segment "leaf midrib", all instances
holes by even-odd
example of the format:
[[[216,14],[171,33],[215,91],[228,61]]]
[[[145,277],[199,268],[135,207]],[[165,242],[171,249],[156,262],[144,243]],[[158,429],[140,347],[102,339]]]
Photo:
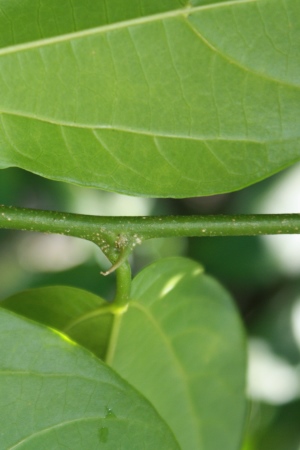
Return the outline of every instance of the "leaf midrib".
[[[288,139],[279,139],[271,141],[270,140],[262,139],[245,138],[237,136],[233,136],[203,135],[194,136],[182,134],[174,134],[162,132],[143,130],[144,129],[131,128],[124,126],[115,126],[107,124],[82,124],[70,122],[62,120],[55,120],[48,118],[41,117],[31,114],[5,110],[0,110],[0,115],[14,116],[27,119],[31,119],[53,125],[72,128],[88,130],[102,130],[107,131],[107,130],[152,137],[153,138],[181,139],[195,141],[217,141],[240,142],[244,142],[258,144],[263,144],[273,142],[275,143],[284,141],[297,140],[299,137],[295,137]]]
[[[92,28],[48,38],[31,41],[24,43],[10,46],[0,49],[0,56],[16,53],[59,43],[90,36],[104,33],[130,27],[141,25],[174,17],[187,16],[191,13],[212,9],[220,8],[247,3],[254,3],[259,0],[231,0],[227,2],[217,3],[193,7],[188,6],[188,7],[156,14],[141,17]]]
[[[198,429],[198,422],[195,418],[197,415],[196,407],[195,407],[187,380],[188,380],[188,376],[183,366],[177,356],[170,342],[167,337],[163,331],[159,322],[155,317],[150,310],[146,308],[140,303],[136,301],[131,300],[130,305],[131,308],[135,308],[144,314],[152,324],[158,332],[162,339],[172,358],[174,362],[176,367],[176,371],[184,387],[186,393],[186,397],[188,401],[188,406],[191,412],[191,421],[194,422],[196,430]],[[195,439],[197,440],[200,448],[201,448],[202,441],[201,437],[197,431],[194,434]],[[110,366],[114,369],[114,361],[115,353],[111,357]],[[121,323],[118,323],[119,327],[121,326]]]

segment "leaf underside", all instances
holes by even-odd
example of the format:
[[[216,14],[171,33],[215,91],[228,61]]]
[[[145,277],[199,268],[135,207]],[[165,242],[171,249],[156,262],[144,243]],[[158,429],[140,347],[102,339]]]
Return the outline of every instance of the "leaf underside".
[[[105,360],[125,379],[148,399],[172,430],[183,450],[239,450],[245,415],[245,359],[244,336],[237,313],[227,292],[214,280],[203,274],[202,268],[195,262],[182,258],[170,258],[153,264],[141,272],[133,281],[132,298],[126,313],[114,318],[103,310],[104,301],[92,294],[74,288],[54,287],[36,289],[15,295],[1,303],[4,307],[58,329],[93,351]]]
[[[49,178],[128,194],[161,197],[186,197],[234,191],[264,178],[300,159],[300,92],[299,88],[300,6],[298,0],[257,0],[231,1],[203,5],[212,2],[159,0],[124,3],[98,0],[83,5],[77,0],[64,7],[58,0],[50,2],[33,0],[14,3],[0,0],[0,167],[17,166]],[[19,26],[23,19],[28,26]]]

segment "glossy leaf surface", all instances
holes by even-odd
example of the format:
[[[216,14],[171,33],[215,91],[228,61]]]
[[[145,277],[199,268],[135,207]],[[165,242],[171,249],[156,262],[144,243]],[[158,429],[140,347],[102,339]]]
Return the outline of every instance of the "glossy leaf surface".
[[[243,332],[237,313],[227,292],[214,280],[203,274],[202,268],[195,262],[182,258],[169,258],[156,263],[143,270],[133,281],[132,298],[126,313],[112,319],[110,315],[105,318],[99,308],[100,298],[94,312],[84,312],[85,301],[92,306],[90,294],[76,289],[64,288],[44,288],[21,293],[5,301],[4,306],[53,326],[68,333],[65,319],[59,319],[59,308],[64,316],[69,304],[73,304],[69,310],[77,327],[69,328],[70,335],[84,346],[94,339],[99,339],[99,346],[107,361],[123,377],[148,398],[173,431],[183,450],[238,450],[244,422],[245,404],[244,382],[245,378],[245,353]],[[112,326],[105,338],[109,319]],[[71,300],[63,299],[68,294]],[[87,342],[86,334],[90,336]]]
[[[65,286],[51,286],[24,291],[2,301],[1,306],[16,312],[38,322],[57,329],[66,334],[74,340],[91,351],[100,358],[104,359],[106,354],[113,317],[106,309],[110,306],[107,302],[96,295],[84,290]]]
[[[148,402],[113,371],[87,351],[49,329],[1,309],[0,314],[0,376],[1,380],[0,401],[1,428],[0,435],[0,447],[4,449],[32,450],[65,448],[76,449],[141,449],[141,442],[144,448],[150,449],[159,448],[180,450],[168,428]]]
[[[298,0],[248,0],[213,3],[197,1],[187,2],[176,0],[129,2],[89,2],[84,6],[78,1],[62,6],[57,0],[52,2],[29,0],[20,3],[0,0],[1,39],[0,60],[0,167],[18,166],[50,178],[136,195],[185,197],[211,194],[236,190],[268,176],[300,159],[300,97],[299,86],[300,6]],[[27,26],[19,26],[24,19]]]

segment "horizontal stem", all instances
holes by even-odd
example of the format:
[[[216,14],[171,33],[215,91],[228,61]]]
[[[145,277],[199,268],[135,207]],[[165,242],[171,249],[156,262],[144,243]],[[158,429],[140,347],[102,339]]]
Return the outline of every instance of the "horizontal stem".
[[[137,244],[146,239],[162,237],[199,236],[247,236],[277,234],[300,234],[300,214],[279,214],[225,215],[202,215],[180,216],[123,217],[119,216],[113,217],[85,215],[29,209],[2,206],[0,208],[0,228],[25,230],[68,235],[90,240],[101,246],[105,243],[115,246],[118,236],[127,236],[132,238],[133,242]]]

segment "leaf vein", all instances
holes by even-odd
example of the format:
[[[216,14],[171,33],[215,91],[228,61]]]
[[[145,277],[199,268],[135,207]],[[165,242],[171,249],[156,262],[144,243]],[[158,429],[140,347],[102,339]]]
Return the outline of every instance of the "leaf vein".
[[[275,78],[265,73],[260,72],[250,68],[244,65],[240,62],[234,59],[216,47],[201,34],[199,30],[195,27],[187,17],[184,16],[185,22],[196,35],[205,43],[208,48],[217,54],[223,59],[231,64],[236,66],[243,70],[244,72],[248,72],[267,81],[291,88],[295,88],[299,89],[299,85],[290,83],[290,82]]]
[[[169,18],[175,17],[186,16],[188,13],[219,8],[230,5],[234,6],[243,3],[251,3],[259,1],[257,0],[241,0],[238,2],[235,0],[224,3],[218,3],[175,10],[165,12],[123,21],[80,31],[57,36],[55,37],[47,38],[7,47],[0,49],[0,56],[3,55],[29,50],[35,48],[54,44],[93,35],[100,34],[125,28],[158,21]]]
[[[158,131],[149,131],[142,129],[137,129],[119,125],[114,126],[107,124],[79,124],[62,120],[56,120],[44,117],[38,117],[35,115],[22,112],[23,113],[1,109],[0,114],[14,116],[31,119],[47,123],[51,125],[56,125],[79,129],[83,129],[92,130],[92,132],[96,132],[98,130],[108,130],[136,134],[144,136],[157,137],[173,139],[183,139],[195,141],[224,141],[245,142],[249,142],[259,144],[267,143],[264,139],[255,139],[251,138],[247,139],[236,136],[226,136],[198,135],[190,136],[182,134],[174,134],[166,132],[166,133]],[[277,142],[277,140],[273,141],[267,141],[270,142]]]

